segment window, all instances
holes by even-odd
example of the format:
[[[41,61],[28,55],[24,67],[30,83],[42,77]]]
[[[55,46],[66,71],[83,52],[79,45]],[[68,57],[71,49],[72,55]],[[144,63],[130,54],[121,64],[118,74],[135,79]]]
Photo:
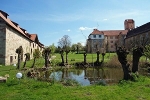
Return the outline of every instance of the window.
[[[32,53],[32,48],[31,50],[31,55]]]
[[[93,38],[96,38],[96,35],[93,35]]]
[[[111,48],[113,48],[113,45],[111,45]]]
[[[112,43],[113,43],[113,41],[109,41]]]
[[[103,36],[99,35],[99,39],[100,38]]]
[[[13,61],[13,56],[10,56],[10,62],[12,65]]]
[[[110,36],[110,39],[113,39],[113,36]]]

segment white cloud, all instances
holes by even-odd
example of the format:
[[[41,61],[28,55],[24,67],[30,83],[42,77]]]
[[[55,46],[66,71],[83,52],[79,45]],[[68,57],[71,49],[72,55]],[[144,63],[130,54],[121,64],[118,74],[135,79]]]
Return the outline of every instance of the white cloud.
[[[65,30],[62,31],[64,32],[71,32],[71,30],[69,29]]]
[[[70,32],[72,30],[69,29],[66,31]]]
[[[107,21],[109,19],[104,19],[102,20]]]
[[[81,27],[78,29],[82,31],[85,30],[91,30],[97,28],[95,27],[91,28],[87,27]]]

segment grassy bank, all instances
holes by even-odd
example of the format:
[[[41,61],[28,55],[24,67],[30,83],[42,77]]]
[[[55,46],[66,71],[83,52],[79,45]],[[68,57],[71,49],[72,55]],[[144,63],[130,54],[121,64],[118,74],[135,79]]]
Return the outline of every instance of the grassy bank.
[[[150,89],[150,79],[146,78],[142,78],[139,82],[125,82],[122,84],[110,86],[97,86],[99,85],[88,86],[84,87],[78,86],[71,87],[63,86],[60,84],[55,83],[53,84],[45,82],[41,82],[30,79],[21,79],[20,81],[20,85],[16,79],[10,80],[6,83],[1,83],[0,86],[1,91],[0,92],[0,96],[1,100],[45,100],[150,100],[150,95],[149,97]]]
[[[138,80],[139,81],[134,82],[128,81],[129,82],[123,81],[119,84],[103,86],[99,85],[83,86],[65,86],[61,84],[58,82],[51,83],[49,82],[37,81],[36,79],[32,79],[25,76],[23,71],[22,70],[23,76],[23,78],[19,81],[16,77],[16,73],[22,71],[20,70],[16,70],[14,66],[0,66],[0,75],[2,75],[9,74],[10,76],[7,81],[6,83],[0,83],[0,98],[3,100],[34,100],[32,99],[39,100],[150,100],[150,95],[149,97],[150,89],[150,78],[148,77],[140,76]]]
[[[99,85],[83,86],[65,86],[59,82],[53,81],[55,82],[49,82],[39,81],[36,79],[27,78],[23,70],[16,70],[16,67],[12,66],[0,66],[0,76],[4,76],[8,73],[10,77],[8,78],[6,83],[0,83],[0,96],[1,100],[150,100],[150,95],[149,97],[150,89],[150,78],[145,76],[140,76],[138,80],[136,82],[126,81],[121,81],[120,83],[113,85],[109,85],[103,86]],[[70,54],[68,55],[69,61],[69,63],[80,62],[84,61],[83,60],[83,54]],[[42,58],[36,60],[36,67],[43,67],[44,63],[44,59]],[[88,54],[87,56],[87,60],[88,62],[92,62],[92,57],[94,62],[96,59],[96,54]],[[105,59],[105,61],[109,61],[111,60],[112,63],[116,62],[116,59],[115,59],[109,59],[115,55],[116,54],[111,54],[109,57],[109,54],[106,54]],[[23,74],[23,78],[19,80],[15,77],[17,72],[22,72]],[[55,59],[56,63],[61,61],[60,55],[59,54],[55,54],[56,58]],[[32,60],[27,62],[27,66],[25,67],[29,67],[31,66],[33,61]],[[71,59],[76,59],[72,62]],[[22,63],[21,68],[23,64],[24,63]]]

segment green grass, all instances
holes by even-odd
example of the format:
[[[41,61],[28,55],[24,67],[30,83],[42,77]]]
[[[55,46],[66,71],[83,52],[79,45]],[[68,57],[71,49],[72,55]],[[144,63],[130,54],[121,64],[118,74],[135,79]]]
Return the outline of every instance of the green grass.
[[[69,53],[68,56],[68,61],[69,63],[82,62],[84,61],[84,57],[83,54]],[[95,62],[97,57],[97,55],[95,54],[87,54],[86,58],[87,56],[87,62],[92,63],[90,62]],[[111,54],[107,53],[106,54],[104,58],[106,59],[104,61],[106,62],[110,59],[112,59],[110,58],[117,54],[113,53],[109,53]],[[61,62],[61,59],[60,54],[53,54],[56,56],[56,60],[59,62]],[[100,62],[102,58],[102,57],[101,53],[100,56]],[[73,59],[76,61],[71,61]],[[64,56],[65,58],[65,55]]]
[[[83,54],[69,53],[68,56],[68,63],[70,64],[74,64],[76,62],[83,62],[84,61],[84,57]],[[36,58],[35,67],[43,67],[44,65],[44,58],[42,57],[37,59]],[[87,54],[87,62],[90,63],[97,61],[96,60],[96,54]],[[103,58],[105,58],[104,62],[105,62],[109,61],[112,57],[116,55],[115,53],[112,53],[108,54],[110,53],[106,53],[105,57]],[[56,53],[58,54],[52,54],[57,57],[55,59],[54,61],[57,63],[60,63],[61,62],[61,58],[60,54]],[[33,59],[29,60],[31,61],[27,61],[26,67],[31,67],[33,63]],[[102,58],[101,54],[100,53],[100,62]],[[21,63],[21,67],[23,67],[23,63]],[[66,61],[65,57],[66,58],[64,53],[64,58]]]
[[[16,70],[16,67],[12,66],[0,66],[0,76],[5,76],[3,75],[9,74],[10,77],[8,79],[6,83],[0,83],[0,96],[1,100],[150,100],[150,95],[149,97],[150,89],[150,77],[146,76],[140,76],[136,82],[126,81],[121,81],[119,84],[102,86],[101,85],[81,86],[65,86],[60,83],[55,81],[54,83],[40,81],[26,77],[25,72],[22,70]],[[79,62],[83,61],[83,54],[69,54],[68,56],[70,64],[71,62],[72,64],[71,59],[75,59],[75,62]],[[36,66],[41,67],[44,65],[44,60],[40,60],[43,58],[37,60],[36,65]],[[23,78],[19,80],[15,77],[17,72],[22,72],[24,77]],[[60,56],[59,54],[54,54],[56,55],[56,59],[54,60],[61,61]],[[92,54],[88,54],[87,57],[87,61],[91,61]],[[30,67],[32,64],[32,60],[27,62],[27,67]],[[109,55],[107,53],[105,61],[109,60],[107,56]],[[93,54],[93,58],[96,59],[96,54]],[[110,57],[113,57],[114,54],[111,54]]]
[[[101,85],[83,86],[64,86],[60,83],[58,82],[54,82],[54,84],[53,84],[49,82],[38,81],[35,79],[33,79],[26,77],[24,71],[18,70],[16,70],[16,68],[12,66],[0,66],[0,75],[4,76],[5,74],[9,74],[10,76],[7,81],[6,83],[0,83],[0,96],[1,100],[150,100],[150,95],[149,97],[150,89],[150,78],[148,77],[140,76],[138,80],[139,81],[134,82],[128,81],[122,81],[118,84],[114,85],[100,86]],[[16,77],[16,73],[18,72],[22,72],[24,77],[23,78],[19,80]]]

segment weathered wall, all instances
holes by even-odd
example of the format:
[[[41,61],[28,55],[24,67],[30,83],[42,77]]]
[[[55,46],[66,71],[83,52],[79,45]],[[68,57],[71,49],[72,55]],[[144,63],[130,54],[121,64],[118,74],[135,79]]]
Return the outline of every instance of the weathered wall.
[[[5,41],[6,33],[5,35],[6,30],[5,26],[5,22],[0,18],[0,64],[4,64],[5,62]]]
[[[150,42],[150,31],[146,31],[148,32],[144,32],[140,34],[130,37],[125,39],[125,47],[130,50],[131,49],[135,46],[143,46],[143,43],[147,42],[145,43],[149,44]]]
[[[23,50],[23,61],[25,57],[24,54],[28,52],[30,53],[30,48],[31,50],[30,46],[30,42],[32,42],[28,40],[30,39],[28,39],[23,36],[18,32],[12,29],[11,27],[7,26],[6,29],[6,55],[5,62],[6,60],[5,64],[7,65],[17,63],[17,56],[16,49],[20,46],[22,46]]]
[[[118,41],[118,36],[116,35],[110,35],[112,36],[107,36],[108,47],[108,51],[111,52],[115,52],[116,50],[115,43],[119,42]]]

